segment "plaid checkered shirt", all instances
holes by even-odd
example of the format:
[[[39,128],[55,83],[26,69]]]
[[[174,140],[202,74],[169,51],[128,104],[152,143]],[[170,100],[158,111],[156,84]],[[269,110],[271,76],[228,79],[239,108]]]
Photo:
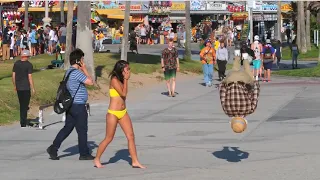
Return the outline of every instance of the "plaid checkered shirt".
[[[221,104],[224,111],[229,117],[244,117],[254,112],[257,106],[259,94],[260,92],[260,86],[258,82],[256,82],[252,85],[249,85],[242,82],[239,82],[235,83],[231,83],[227,84],[222,82],[219,86]]]

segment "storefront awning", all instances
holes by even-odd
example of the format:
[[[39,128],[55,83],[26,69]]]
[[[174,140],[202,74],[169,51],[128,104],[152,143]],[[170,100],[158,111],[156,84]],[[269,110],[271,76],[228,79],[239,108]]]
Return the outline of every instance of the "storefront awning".
[[[96,9],[96,12],[100,15],[104,15],[108,16],[113,15],[119,16],[120,15],[124,16],[124,11],[123,11],[119,9]]]
[[[29,7],[28,10],[30,12],[45,12],[45,7]],[[60,7],[51,7],[50,9],[49,7],[49,12],[56,12],[60,11]],[[18,11],[23,12],[25,11],[25,8],[23,7],[19,8],[18,7]],[[66,7],[64,7],[64,11],[66,11],[69,9]]]

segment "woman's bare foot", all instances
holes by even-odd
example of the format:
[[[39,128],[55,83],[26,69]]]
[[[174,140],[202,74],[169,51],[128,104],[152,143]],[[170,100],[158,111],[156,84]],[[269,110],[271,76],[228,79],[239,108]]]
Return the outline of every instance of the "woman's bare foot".
[[[94,165],[98,168],[102,168],[105,167],[101,164],[100,160],[95,158],[94,161]]]
[[[132,163],[132,168],[138,168],[144,169],[148,168],[142,165],[138,162],[139,163]]]

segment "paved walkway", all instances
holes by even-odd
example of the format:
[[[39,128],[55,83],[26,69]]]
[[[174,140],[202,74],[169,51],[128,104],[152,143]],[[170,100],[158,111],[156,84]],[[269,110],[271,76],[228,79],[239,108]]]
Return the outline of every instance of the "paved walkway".
[[[299,180],[319,180],[318,168],[320,164],[320,158],[318,138],[320,134],[320,108],[319,104],[320,90],[318,80],[274,78],[271,83],[262,83],[262,89],[258,107],[255,113],[248,117],[249,125],[247,131],[241,134],[233,133],[228,122],[230,119],[224,114],[220,105],[219,96],[216,88],[207,88],[200,85],[202,81],[201,77],[197,77],[177,83],[178,97],[170,98],[160,94],[165,91],[164,84],[137,92],[130,93],[131,98],[140,94],[140,98],[128,99],[128,109],[133,121],[139,157],[141,162],[149,168],[145,170],[133,169],[128,163],[130,159],[127,149],[127,140],[119,127],[115,138],[103,156],[102,161],[108,163],[104,169],[96,169],[90,161],[78,161],[76,131],[63,143],[59,153],[63,157],[58,161],[49,160],[45,150],[52,142],[63,123],[59,123],[49,126],[46,130],[26,129],[21,129],[16,125],[5,127],[0,127],[0,178],[6,180],[66,180],[70,179],[81,180],[107,179],[118,180],[206,180],[218,179],[225,180],[243,179],[250,180],[278,180],[282,179]],[[92,115],[89,119],[89,144],[95,154],[97,145],[103,138],[105,134],[105,115],[107,108],[107,104],[92,104]],[[46,118],[46,123],[51,123],[61,120],[56,114]]]

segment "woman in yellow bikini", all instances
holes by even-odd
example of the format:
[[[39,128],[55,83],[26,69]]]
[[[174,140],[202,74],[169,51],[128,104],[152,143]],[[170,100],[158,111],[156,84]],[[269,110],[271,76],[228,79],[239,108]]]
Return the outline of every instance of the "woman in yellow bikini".
[[[107,120],[106,121],[107,124],[106,135],[103,141],[99,145],[96,156],[94,160],[94,163],[97,168],[101,168],[103,167],[100,161],[101,156],[107,147],[114,137],[117,125],[119,123],[127,138],[128,142],[128,147],[130,155],[132,159],[132,168],[146,168],[138,161],[136,149],[132,124],[131,120],[127,112],[125,100],[128,92],[128,80],[130,77],[130,69],[128,61],[119,60],[115,65],[113,70],[108,77],[111,77],[109,93],[110,93],[110,102],[107,115],[106,116]]]

